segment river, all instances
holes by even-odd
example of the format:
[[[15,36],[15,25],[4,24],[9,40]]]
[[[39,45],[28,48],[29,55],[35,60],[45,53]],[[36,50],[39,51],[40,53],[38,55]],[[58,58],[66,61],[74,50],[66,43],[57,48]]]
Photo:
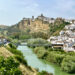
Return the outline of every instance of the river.
[[[53,75],[75,75],[75,74],[68,74],[65,72],[61,71],[60,67],[58,67],[58,66],[47,62],[39,59],[37,57],[33,52],[31,49],[26,46],[18,46],[18,48],[17,49],[21,51],[25,57],[25,58],[27,61],[28,65],[33,67],[34,68],[39,69],[39,71],[44,71],[42,70],[49,72],[49,73],[53,73]]]

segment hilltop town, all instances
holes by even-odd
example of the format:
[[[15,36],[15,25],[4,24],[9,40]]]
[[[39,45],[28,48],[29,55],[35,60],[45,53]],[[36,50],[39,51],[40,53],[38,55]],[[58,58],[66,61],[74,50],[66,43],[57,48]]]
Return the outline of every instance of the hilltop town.
[[[60,48],[66,51],[74,51],[75,53],[75,24],[71,23],[73,24],[67,25],[65,26],[63,30],[60,31],[59,36],[51,36],[48,40],[50,43],[51,41],[51,45],[52,43],[53,47],[58,48]]]
[[[36,32],[40,32],[41,31],[45,33],[48,33],[49,31],[50,26],[48,25],[58,25],[63,24],[63,20],[65,22],[74,23],[75,21],[75,20],[71,20],[62,18],[61,17],[53,18],[45,17],[42,13],[41,15],[35,18],[33,15],[32,18],[25,18],[25,16],[22,20],[8,28],[8,30],[12,32],[13,31],[13,32],[26,31],[27,30],[31,32],[31,33]],[[13,30],[14,28],[16,30]]]
[[[6,58],[11,56],[14,57],[14,59],[19,61],[19,64],[21,64],[19,65],[20,71],[22,72],[23,75],[37,75],[37,73],[39,73],[38,70],[34,69],[35,67],[33,67],[32,66],[31,67],[27,65],[27,60],[25,59],[25,58],[23,58],[24,56],[23,56],[23,53],[26,53],[26,52],[22,52],[22,50],[21,49],[23,48],[23,51],[27,50],[26,51],[29,50],[29,53],[30,53],[30,52],[32,53],[34,52],[37,55],[37,57],[48,62],[52,62],[52,63],[59,64],[61,66],[61,68],[64,71],[69,73],[69,72],[74,72],[75,73],[75,68],[74,68],[74,64],[75,62],[71,60],[74,60],[74,55],[75,55],[75,20],[66,19],[59,17],[58,18],[49,18],[49,17],[45,17],[42,13],[40,16],[37,17],[37,18],[34,18],[34,16],[32,16],[32,18],[24,18],[19,22],[11,26],[2,26],[2,25],[0,26],[0,45],[1,47],[0,47],[1,50],[0,50],[0,54]],[[32,59],[30,54],[28,54],[28,51],[26,55],[29,57],[26,59],[31,58],[30,61],[31,62],[31,60],[34,62],[33,64],[34,65],[35,62],[37,64],[35,61],[35,59],[33,60],[33,58]],[[70,65],[73,69],[70,68],[68,65],[68,63],[71,63],[69,61],[71,61],[73,63],[72,65]],[[20,51],[16,49],[18,49],[18,48],[20,44],[20,47],[22,47],[20,48]],[[53,73],[50,73],[50,75],[53,75]],[[29,49],[33,49],[33,52],[31,52],[32,50]],[[45,72],[46,74],[47,75],[47,72]],[[68,68],[68,70],[65,69]],[[71,56],[73,54],[73,56]],[[67,58],[69,58],[69,60]],[[63,60],[65,60],[64,62]],[[65,64],[67,65],[65,66]],[[71,69],[70,71],[69,69]],[[31,47],[29,48],[29,47]],[[24,50],[24,49],[26,49]],[[33,56],[33,57],[35,57]],[[68,56],[70,56],[68,57]],[[66,61],[67,60],[67,62]],[[66,63],[64,64],[64,63]],[[65,68],[65,67],[67,67]],[[24,43],[23,42],[24,42]],[[24,48],[23,47],[24,47]],[[22,52],[22,53],[21,52]],[[33,55],[33,54],[32,54]],[[15,56],[15,57],[14,56]],[[38,64],[39,65],[39,64]],[[64,64],[64,65],[63,64]],[[27,65],[27,66],[26,66]],[[49,75],[49,74],[48,75]]]
[[[33,15],[32,18],[24,18],[19,22],[14,25],[13,25],[9,27],[10,26],[5,27],[4,25],[4,28],[1,24],[0,28],[2,29],[2,32],[0,31],[3,35],[4,36],[11,36],[15,37],[13,38],[22,36],[26,35],[25,36],[27,35],[27,38],[31,38],[30,34],[31,35],[34,37],[40,37],[38,38],[42,37],[48,39],[49,42],[52,42],[50,43],[54,46],[52,47],[59,48],[60,48],[66,51],[75,51],[75,20],[70,19],[66,19],[59,17],[55,19],[56,18],[52,18],[46,17],[42,14],[41,15],[35,18]]]

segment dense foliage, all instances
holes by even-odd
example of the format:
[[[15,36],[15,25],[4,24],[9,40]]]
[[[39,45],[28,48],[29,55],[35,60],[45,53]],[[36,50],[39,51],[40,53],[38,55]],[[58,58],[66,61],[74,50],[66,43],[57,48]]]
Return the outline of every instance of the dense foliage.
[[[59,22],[57,26],[56,23],[54,25],[50,24],[50,35],[58,35],[61,30],[67,25],[71,23],[65,22],[63,21],[60,25]]]
[[[27,61],[22,57],[18,55],[15,55],[15,58],[21,63],[27,66],[28,66]]]
[[[54,75],[45,71],[41,71],[43,72],[40,72],[36,75]]]
[[[16,33],[18,32],[12,34],[11,33],[10,38],[14,39],[23,40],[33,38],[39,38],[48,39],[49,38],[49,34],[48,33],[40,32],[27,33]]]
[[[44,47],[36,47],[34,50],[34,51],[40,59],[41,58],[42,58],[47,55],[47,52]]]
[[[19,63],[18,62],[14,62],[16,61],[11,57],[10,57],[6,59],[5,59],[2,57],[0,57],[0,75],[22,75],[22,72],[18,69]]]
[[[11,48],[7,48],[9,51],[16,55],[23,56],[22,52],[16,49]]]
[[[9,34],[10,38],[15,39],[22,40],[31,38],[31,35],[29,33],[23,32],[14,32],[11,34]]]
[[[40,32],[33,32],[35,33],[31,33],[32,38],[37,38],[48,39],[49,38],[49,34],[48,33]]]
[[[9,43],[9,46],[14,49],[16,49],[16,46],[11,43]]]
[[[16,55],[18,55],[23,57],[23,55],[21,51],[17,50],[15,45],[11,43],[10,42],[9,47],[6,47],[9,51]]]
[[[46,60],[49,62],[50,62],[60,65],[62,70],[67,72],[70,73],[75,73],[75,53],[73,52],[68,52],[70,53],[65,52],[60,49],[55,49],[51,48],[47,49],[43,47],[36,47],[36,49],[35,47],[33,51],[37,54],[37,56],[40,58]]]
[[[10,44],[12,43],[9,44],[10,48],[6,47],[7,49],[15,55],[14,57],[21,63],[27,66],[28,66],[27,62],[24,57],[22,52],[16,49],[14,44]]]
[[[38,39],[34,39],[28,40],[27,45],[30,46],[34,47],[41,46],[50,46],[50,43],[47,43],[49,42],[41,38],[36,38]]]
[[[63,70],[70,73],[75,73],[75,55],[74,57],[72,56],[66,56],[63,61],[61,65],[62,70]]]

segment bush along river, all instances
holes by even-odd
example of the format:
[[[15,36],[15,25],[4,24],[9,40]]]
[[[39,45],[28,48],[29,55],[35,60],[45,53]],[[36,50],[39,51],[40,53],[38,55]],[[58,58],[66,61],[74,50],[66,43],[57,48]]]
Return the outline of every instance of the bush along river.
[[[49,73],[53,73],[53,75],[75,75],[75,74],[69,74],[65,72],[61,71],[60,67],[58,67],[58,66],[45,61],[39,59],[32,50],[32,49],[26,46],[23,46],[19,45],[17,49],[21,51],[25,57],[25,58],[27,61],[29,66],[33,66],[32,67],[37,69],[41,72],[42,71],[47,71]]]

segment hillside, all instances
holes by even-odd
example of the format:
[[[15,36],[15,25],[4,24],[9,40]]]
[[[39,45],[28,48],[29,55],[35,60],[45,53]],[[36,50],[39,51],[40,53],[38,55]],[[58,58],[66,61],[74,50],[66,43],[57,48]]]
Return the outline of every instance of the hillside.
[[[54,23],[49,25],[50,27],[50,35],[54,35],[55,36],[59,35],[59,32],[63,29],[64,29],[65,26],[70,24],[70,22],[66,22],[64,19],[60,18],[56,18],[55,22]]]
[[[31,32],[30,33],[42,31],[43,32],[48,32],[49,28],[49,24],[47,23],[42,23],[42,20],[35,19],[35,21],[32,21],[32,19],[22,19],[20,22],[8,28],[8,31],[12,32],[16,32],[25,31],[23,32],[27,31]]]
[[[4,25],[0,25],[0,30],[3,30],[8,28],[9,26]]]
[[[21,63],[20,64],[19,69],[22,71],[23,75],[36,75],[36,73],[35,69],[32,68],[32,70],[30,69],[26,66]],[[4,56],[5,59],[11,56],[14,57],[14,54],[13,54],[4,47],[0,47],[0,56]]]
[[[20,32],[20,31],[33,33],[34,32],[41,32],[48,33],[50,30],[50,26],[54,26],[53,27],[57,26],[57,27],[61,25],[62,23],[62,25],[65,24],[66,26],[65,20],[61,18],[56,18],[56,19],[43,16],[43,14],[40,15],[42,16],[39,16],[36,18],[35,19],[33,15],[32,18],[23,18],[21,21],[14,25],[8,28],[8,31],[13,32]]]
[[[62,18],[56,18],[56,19],[43,16],[43,14],[40,15],[42,16],[39,16],[36,18],[35,19],[33,15],[32,18],[24,18],[19,22],[9,27],[5,27],[7,28],[2,32],[1,33],[1,34],[7,36],[5,35],[12,37],[13,39],[17,38],[15,39],[23,39],[34,38],[38,38],[36,37],[40,38],[47,39],[52,35],[58,35],[59,33],[65,26],[66,25],[70,24],[71,23],[67,22]]]
[[[0,35],[1,37],[4,33],[6,36],[7,32],[7,29],[9,26],[4,25],[0,25]]]

